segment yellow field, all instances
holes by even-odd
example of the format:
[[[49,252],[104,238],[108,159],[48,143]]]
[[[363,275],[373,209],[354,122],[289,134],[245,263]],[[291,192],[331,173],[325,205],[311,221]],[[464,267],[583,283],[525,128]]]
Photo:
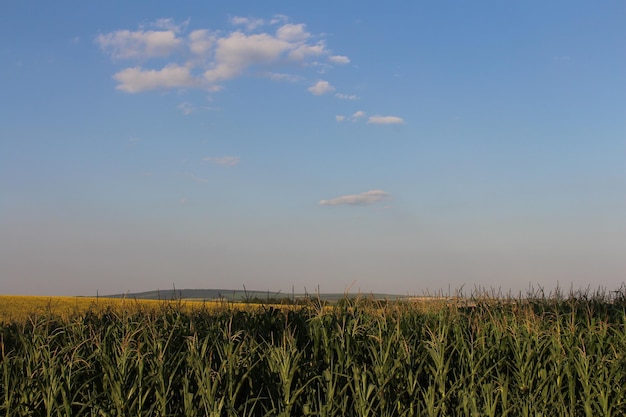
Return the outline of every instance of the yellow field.
[[[64,318],[89,311],[98,312],[109,310],[120,312],[132,312],[156,310],[169,305],[180,307],[186,310],[190,310],[202,308],[242,308],[247,305],[240,303],[229,303],[218,301],[166,301],[104,298],[88,297],[40,296],[16,296],[0,295],[0,322],[22,321],[34,316],[48,315],[57,316]]]
[[[0,322],[21,322],[31,317],[41,316],[67,318],[85,313],[89,311],[96,313],[111,311],[118,313],[150,312],[169,307],[181,308],[185,312],[202,309],[229,309],[254,311],[271,307],[275,308],[297,310],[303,307],[296,305],[285,305],[240,303],[224,301],[187,300],[177,300],[171,301],[110,298],[55,296],[22,296],[0,295]],[[391,309],[406,309],[425,312],[438,310],[447,305],[457,304],[458,301],[434,297],[415,297],[399,303],[388,304],[386,308],[370,308],[370,314],[377,312],[383,315]],[[334,310],[331,304],[322,308],[325,312]]]

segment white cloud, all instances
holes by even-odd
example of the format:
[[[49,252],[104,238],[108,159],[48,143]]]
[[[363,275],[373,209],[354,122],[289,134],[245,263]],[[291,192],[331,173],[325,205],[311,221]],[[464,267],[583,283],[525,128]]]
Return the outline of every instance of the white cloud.
[[[321,205],[327,205],[331,206],[340,205],[366,205],[373,204],[386,199],[391,196],[386,192],[381,190],[371,190],[358,194],[346,195],[334,198],[327,200],[320,200],[319,203]]]
[[[345,56],[338,55],[328,56],[328,60],[335,64],[347,64],[351,61],[350,60],[347,56]]]
[[[314,45],[302,44],[298,45],[290,52],[288,56],[290,60],[295,61],[303,61],[311,57],[322,55],[326,52],[326,48],[323,42],[319,42]]]
[[[378,115],[374,116],[370,116],[367,123],[370,124],[403,124],[405,123],[403,119],[399,117],[395,116],[381,116]]]
[[[210,162],[217,165],[228,166],[234,166],[238,165],[240,161],[240,157],[230,156],[225,156],[221,157],[207,157],[202,159],[205,161]]]
[[[285,24],[277,29],[276,33],[276,37],[283,40],[290,42],[301,42],[305,40],[310,37],[310,33],[305,30],[305,24]]]
[[[189,39],[189,48],[195,55],[203,56],[207,54],[215,44],[215,36],[206,29],[202,29],[198,30],[195,30],[190,33],[188,37]]]
[[[356,122],[366,116],[366,112],[359,110],[354,113],[350,116],[347,117],[343,115],[339,115],[335,116],[336,121],[338,122],[342,122],[348,120],[353,121],[351,122]]]
[[[359,97],[355,95],[351,95],[340,93],[336,93],[335,96],[336,97],[343,100],[357,100]]]
[[[321,95],[332,92],[336,89],[327,81],[321,80],[319,80],[316,84],[308,88],[308,91],[315,95]]]
[[[215,54],[215,61],[212,68],[204,73],[205,79],[211,83],[213,83],[234,78],[240,75],[249,67],[255,64],[268,64],[278,61],[283,53],[290,49],[291,46],[289,42],[278,39],[266,33],[261,34],[247,35],[241,32],[234,32],[227,37],[218,39]]]
[[[270,20],[270,24],[273,25],[280,23],[285,23],[289,21],[289,20],[288,16],[281,14],[275,14],[273,18]]]
[[[245,17],[237,16],[235,16],[231,18],[231,23],[234,25],[246,25],[248,24],[250,19]]]
[[[173,32],[178,33],[186,28],[190,22],[190,19],[188,19],[179,24],[178,24],[171,18],[161,18],[153,22],[151,26]]]
[[[364,111],[360,110],[358,111],[356,111],[351,117],[353,121],[355,121],[361,118],[365,117],[366,113]]]
[[[276,65],[287,59],[301,63],[310,57],[326,53],[324,45],[320,43],[311,46],[302,40],[294,40],[296,29],[290,28],[283,39],[266,33],[247,35],[238,31],[234,32],[227,36],[218,39],[215,54],[215,58],[210,69],[204,73],[205,79],[212,83],[230,79],[240,76],[250,67],[257,65]]]
[[[319,57],[327,57],[333,63],[347,63],[350,59],[341,55],[331,55],[320,35],[312,35],[303,23],[291,23],[285,15],[275,15],[270,22],[272,31],[258,30],[268,23],[261,19],[237,16],[231,18],[231,24],[243,27],[227,32],[222,32],[206,28],[188,29],[189,20],[179,24],[168,18],[158,20],[148,25],[150,31],[141,26],[138,30],[119,30],[97,36],[96,42],[104,52],[116,60],[131,59],[136,61],[136,65],[118,71],[113,78],[120,83],[115,87],[122,91],[133,93],[157,89],[198,88],[211,93],[223,88],[222,82],[240,77],[259,74],[273,80],[284,81],[299,81],[303,79],[296,71],[300,69],[320,68],[324,70],[333,68],[327,63],[323,63]],[[320,81],[308,90],[317,95],[334,92],[335,88],[326,81]],[[169,58],[169,63],[160,69],[145,63],[150,58]],[[338,94],[339,99],[355,99],[356,95]],[[280,72],[281,68],[289,68],[289,71]],[[255,33],[246,32],[255,29]]]
[[[192,76],[189,68],[179,66],[175,64],[171,64],[159,70],[144,70],[140,67],[128,68],[117,73],[112,77],[120,83],[116,89],[130,93],[136,93],[144,91],[167,88],[199,87],[199,81]]]
[[[182,44],[182,40],[177,37],[175,32],[171,30],[163,31],[139,31],[120,30],[106,34],[102,34],[97,37],[96,41],[105,52],[109,54],[115,59],[137,59],[157,57],[165,57],[169,55]]]
[[[404,124],[405,122],[402,118],[395,116],[383,116],[375,115],[367,118],[367,124]],[[367,117],[366,111],[358,110],[351,115],[347,117],[343,116],[336,116],[337,121],[349,120],[355,123]],[[337,117],[341,117],[341,120],[337,119]]]
[[[231,23],[234,25],[239,26],[245,26],[249,31],[253,30],[258,27],[262,26],[265,22],[261,19],[256,19],[245,17],[236,16],[231,19]]]

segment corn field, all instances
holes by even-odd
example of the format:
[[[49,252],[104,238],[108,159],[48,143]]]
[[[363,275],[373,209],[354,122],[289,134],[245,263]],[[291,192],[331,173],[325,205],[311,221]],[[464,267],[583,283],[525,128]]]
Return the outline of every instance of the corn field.
[[[562,297],[511,299],[475,299],[470,302],[445,303],[429,311],[401,302],[378,303],[365,299],[347,301],[328,308],[313,305],[291,309],[260,307],[256,310],[210,309],[185,310],[168,305],[157,311],[103,311],[78,313],[71,317],[38,315],[23,321],[4,322],[0,330],[0,416],[404,416],[626,416],[626,298],[621,291],[615,296],[579,294]]]

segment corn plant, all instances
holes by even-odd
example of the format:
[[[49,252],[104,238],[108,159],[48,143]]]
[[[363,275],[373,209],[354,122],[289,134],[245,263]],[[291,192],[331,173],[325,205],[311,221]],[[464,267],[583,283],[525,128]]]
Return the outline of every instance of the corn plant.
[[[334,306],[314,305],[284,310],[271,305],[241,310],[229,307],[188,309],[181,303],[158,308],[102,309],[84,313],[78,309],[61,315],[39,310],[28,318],[5,322],[0,327],[0,416],[143,416],[280,417],[295,416],[468,416],[626,416],[626,290],[612,296],[582,293],[512,299],[481,297],[457,300],[440,300],[430,308],[409,302],[379,303],[365,298],[346,300]]]

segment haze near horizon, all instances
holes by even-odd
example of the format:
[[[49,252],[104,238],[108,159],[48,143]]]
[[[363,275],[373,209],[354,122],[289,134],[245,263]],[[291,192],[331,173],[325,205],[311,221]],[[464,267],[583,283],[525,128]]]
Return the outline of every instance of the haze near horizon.
[[[422,294],[461,288],[497,288],[515,293],[529,287],[618,289],[626,279],[626,13],[622,2],[365,2],[154,2],[146,5],[125,2],[11,1],[3,3],[0,26],[0,294],[96,295],[178,288],[212,288],[302,291]]]

